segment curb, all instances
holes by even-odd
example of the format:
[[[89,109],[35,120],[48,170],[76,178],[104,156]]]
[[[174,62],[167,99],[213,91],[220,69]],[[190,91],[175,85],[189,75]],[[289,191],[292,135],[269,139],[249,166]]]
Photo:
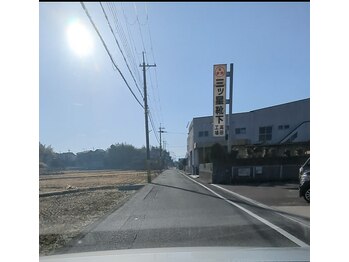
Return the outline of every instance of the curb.
[[[94,187],[86,188],[74,189],[68,190],[51,192],[41,193],[40,192],[39,197],[44,197],[53,196],[64,195],[74,193],[90,191],[102,190],[109,189],[117,189],[123,191],[133,190],[137,190],[143,187],[145,185],[143,184],[129,184],[131,185],[107,186]]]

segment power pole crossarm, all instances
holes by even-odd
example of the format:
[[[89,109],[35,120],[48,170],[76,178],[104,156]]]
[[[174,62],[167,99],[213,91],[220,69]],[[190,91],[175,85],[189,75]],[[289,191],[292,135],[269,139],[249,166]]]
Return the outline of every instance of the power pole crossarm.
[[[155,64],[153,65],[145,64],[144,53],[143,51],[143,64],[142,64],[139,66],[143,68],[143,72],[144,92],[144,101],[145,119],[145,123],[146,143],[146,155],[147,175],[147,179],[148,183],[151,183],[151,178],[149,166],[150,157],[149,140],[149,136],[148,117],[148,110],[147,95],[146,76],[146,67],[153,67],[157,66]]]

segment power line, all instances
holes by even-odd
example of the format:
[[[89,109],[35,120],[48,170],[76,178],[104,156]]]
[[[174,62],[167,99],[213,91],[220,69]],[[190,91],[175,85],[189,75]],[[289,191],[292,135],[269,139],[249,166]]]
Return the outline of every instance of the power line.
[[[138,90],[143,98],[144,98],[137,84],[133,74],[132,73],[126,58],[124,54],[112,28],[110,22],[101,2],[100,3],[101,7],[108,24],[111,31],[119,49],[122,55],[130,73],[135,83]],[[121,37],[121,39],[122,40],[126,51],[127,41],[127,40],[124,33],[123,33],[121,25],[118,28],[118,21],[111,7],[110,6],[110,10],[111,10],[114,17],[114,21],[116,25],[119,32],[119,35],[125,39],[123,41]],[[158,142],[160,141],[157,134],[152,114],[150,110],[148,108],[149,112],[149,118],[152,126],[153,132],[155,137]],[[103,40],[101,39],[108,53],[109,54],[108,50]],[[138,15],[137,19],[139,23]],[[90,20],[92,24],[94,22]],[[128,55],[130,59],[130,55],[128,53]],[[112,59],[113,64],[115,64],[113,60]],[[87,11],[85,7],[85,12]],[[144,41],[143,43],[143,48],[144,46]],[[116,65],[114,66],[118,69]],[[99,33],[100,39],[101,37]],[[153,85],[152,83],[152,87],[153,89]],[[97,32],[98,34],[98,29]]]
[[[134,2],[134,7],[136,15],[137,23],[138,23],[138,27],[139,29],[142,42],[142,44],[144,51],[146,51],[143,35],[141,27],[139,20],[139,17],[136,4]],[[153,92],[153,100],[154,104],[156,104],[155,99],[155,92],[153,83],[151,73],[150,75],[150,80]],[[148,18],[148,13],[146,8],[147,23],[148,25],[148,31],[150,35],[150,33]],[[160,122],[164,122],[163,119],[160,119],[161,117],[158,116],[159,120]],[[159,107],[161,108],[160,102],[159,96],[158,94]],[[148,60],[147,53],[145,53],[146,57],[147,61]],[[152,51],[153,58],[154,58],[154,54],[152,50],[150,51]],[[152,42],[151,44],[151,49],[152,49]],[[160,110],[159,110],[161,114],[161,109]],[[151,36],[150,37],[151,39]],[[156,112],[157,114],[157,111]]]
[[[154,86],[152,78],[152,76],[150,73],[150,80],[153,92],[152,100],[155,107],[153,108],[155,113],[154,117],[158,118],[160,123],[161,119],[162,120],[160,116],[156,107],[155,94]],[[143,35],[139,20],[139,18],[136,4],[134,2],[133,5],[135,11],[136,17],[136,21],[137,21],[140,34],[144,51],[146,51]],[[126,16],[122,5],[121,4],[125,22],[126,20],[126,26],[128,34],[130,39],[133,43],[136,54],[137,52],[136,45],[134,45],[133,39],[131,35],[130,34]],[[145,52],[146,58],[148,61],[147,56],[147,54]],[[160,102],[159,103],[158,102],[160,109],[161,107]],[[158,101],[160,101],[159,97],[159,94],[158,97]],[[148,22],[148,17],[147,19],[147,24]],[[153,56],[154,58],[154,53]]]
[[[188,133],[178,132],[174,132],[168,131],[167,133],[171,134],[175,134],[188,135]]]
[[[86,7],[83,2],[80,2],[81,5],[89,19],[94,28],[103,44],[103,45],[107,52],[113,64],[118,71],[128,88],[131,93],[141,107],[144,109],[144,107],[140,101],[138,99],[129,85],[124,76],[120,70],[115,63],[112,56],[111,56],[110,52],[107,47],[106,44],[97,28],[90,15]]]
[[[163,123],[162,106],[161,108],[160,94],[158,85],[158,81],[157,70],[155,67],[155,80],[156,86],[158,97],[159,110],[160,114],[160,118]]]
[[[146,17],[148,30],[148,32],[150,41],[151,51],[154,62],[154,63],[156,62],[155,59],[153,49],[152,39],[151,36],[149,24],[148,12],[147,7],[145,2]]]
[[[133,3],[136,15],[137,21],[139,28],[140,33],[143,47],[144,51],[146,51],[146,48],[145,48],[143,36],[140,23],[139,20],[137,8],[135,3]]]
[[[144,23],[140,23],[142,22],[139,23],[143,26],[147,25],[148,22],[147,18]],[[146,9],[146,4],[144,1],[144,6]]]
[[[152,97],[152,102],[154,105],[154,109],[156,109],[155,111],[157,119],[158,119],[159,123],[162,122],[164,122],[162,117],[161,110],[161,106],[159,98],[157,99],[155,98],[160,96],[155,94],[157,93],[156,92],[152,74],[150,73],[149,75],[151,88],[153,96]]]
[[[156,139],[159,144],[160,142],[160,141],[157,135],[157,132],[154,130],[156,130],[154,122],[152,116],[151,112],[149,110],[149,117],[152,127],[153,132]]]
[[[154,106],[157,106],[156,105],[155,96],[155,92],[153,83],[151,74],[149,74],[150,78],[150,82],[152,89],[153,93],[152,100],[154,104]],[[157,108],[156,107],[154,108],[157,110],[154,110],[156,114],[155,115],[159,121],[159,123],[162,122],[159,116]]]
[[[153,61],[155,64],[155,59],[154,55],[152,42],[149,25],[149,20],[147,8],[145,2],[146,20],[146,24],[148,28],[148,32],[150,41],[150,45],[152,56],[154,61]],[[140,23],[136,4],[134,2],[134,7],[136,15],[136,17],[139,29],[143,47],[145,52],[146,50],[144,40]],[[156,106],[155,96],[155,93],[154,86],[152,78],[152,74],[150,74],[150,80],[153,92],[153,101]],[[160,114],[161,114],[161,107],[159,95],[159,91],[158,94],[158,102]],[[160,122],[164,122],[162,118],[157,114],[158,110],[155,110],[155,112]],[[147,52],[146,54],[146,58],[148,61]],[[156,77],[156,84],[158,84],[157,82],[157,74]],[[158,85],[157,86],[157,91],[158,89]]]
[[[102,9],[108,24],[111,31],[113,35],[119,49],[123,57],[127,67],[131,75],[138,90],[142,98],[143,98],[143,95],[140,89],[132,72],[126,59],[124,54],[116,37],[110,23],[106,13],[103,7],[101,2],[100,1],[100,5]]]
[[[139,83],[141,83],[141,80],[140,75],[138,69],[138,67],[133,54],[128,44],[127,37],[126,37],[122,26],[118,19],[117,9],[115,5],[115,3],[107,3],[108,5],[108,7],[113,17],[114,23],[120,37],[120,41],[121,41],[125,51],[129,59],[131,60],[134,72],[136,72],[136,74],[138,78]]]
[[[149,18],[148,14],[147,3],[145,3],[146,18],[148,30],[149,37],[150,43],[150,48],[154,64],[156,61],[154,53],[152,40],[150,28],[149,24]],[[158,85],[157,68],[155,68],[155,80],[157,92],[158,102],[160,115],[159,118],[162,123],[163,121],[162,111],[160,99],[160,94]],[[150,79],[152,84],[152,78],[150,74]],[[155,91],[154,94],[155,96]]]
[[[117,7],[110,5],[109,8],[114,17],[114,21],[117,29],[121,38],[120,39],[123,44],[124,47],[128,57],[132,60],[133,57],[129,54],[131,53],[133,55],[127,43],[128,42],[124,32],[122,28],[122,26],[119,22],[116,15],[114,14],[117,12],[115,8]],[[118,42],[110,24],[109,20],[103,7],[101,3],[100,2],[101,7],[106,18],[113,35],[115,40],[117,43],[119,49],[122,54],[126,64],[127,64],[127,60]],[[149,117],[154,134],[155,138],[159,143],[159,139],[157,134],[153,117],[153,115],[149,109],[148,107],[149,115]],[[128,28],[127,28],[130,40],[132,41],[132,37],[130,35]],[[124,15],[124,16],[126,20],[125,13]],[[128,66],[129,70],[131,69]],[[131,72],[130,72],[132,76],[133,76]],[[113,6],[114,8],[114,10],[113,11]]]
[[[131,33],[130,32],[128,20],[125,13],[123,6],[123,3],[121,3],[121,8],[123,13],[124,19],[126,23],[126,28],[128,36],[130,40],[130,45],[133,46],[133,49],[131,48],[132,53],[133,57],[136,57],[137,54],[141,54],[139,53],[138,52],[135,44]],[[136,19],[135,22],[132,24],[129,25],[134,25],[136,23]],[[139,79],[140,81],[140,76],[138,73]]]
[[[152,74],[151,73],[149,74],[151,89],[152,89],[153,97],[152,95],[152,100],[154,105],[156,116],[159,121],[160,122],[158,123],[163,122],[158,111],[160,111],[160,105],[159,101],[158,104],[156,101],[155,89],[154,87]],[[157,108],[156,104],[157,105],[159,106]]]
[[[148,103],[149,107],[149,109],[151,112],[155,112],[154,116],[154,120],[155,124],[160,123],[157,118],[156,109],[155,111],[153,106],[151,106],[153,105]],[[149,96],[148,97],[149,99]]]

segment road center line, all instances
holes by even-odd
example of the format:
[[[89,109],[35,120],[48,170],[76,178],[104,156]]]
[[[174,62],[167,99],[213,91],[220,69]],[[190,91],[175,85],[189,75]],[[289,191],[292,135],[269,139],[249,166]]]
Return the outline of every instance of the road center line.
[[[211,189],[200,183],[191,178],[179,171],[180,174],[194,182],[201,186],[212,193],[228,203],[238,208],[263,223],[275,230],[282,235],[301,247],[309,247],[309,245],[294,236],[286,231],[270,222],[254,213],[239,205],[231,201],[217,193]]]
[[[310,225],[306,224],[303,222],[297,219],[284,214],[280,213],[280,210],[271,207],[246,197],[241,195],[237,193],[222,187],[214,184],[211,184],[211,185],[216,187],[235,196],[246,201],[258,206],[275,212],[281,216],[282,216],[293,221],[302,225],[303,226],[310,228]]]

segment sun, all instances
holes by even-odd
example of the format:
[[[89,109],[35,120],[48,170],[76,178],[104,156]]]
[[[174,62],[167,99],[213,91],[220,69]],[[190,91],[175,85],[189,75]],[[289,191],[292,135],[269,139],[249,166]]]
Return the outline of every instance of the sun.
[[[94,45],[92,36],[84,24],[83,24],[78,20],[74,20],[68,25],[67,30],[67,36],[69,45],[72,50],[79,56],[86,56],[92,53]]]

